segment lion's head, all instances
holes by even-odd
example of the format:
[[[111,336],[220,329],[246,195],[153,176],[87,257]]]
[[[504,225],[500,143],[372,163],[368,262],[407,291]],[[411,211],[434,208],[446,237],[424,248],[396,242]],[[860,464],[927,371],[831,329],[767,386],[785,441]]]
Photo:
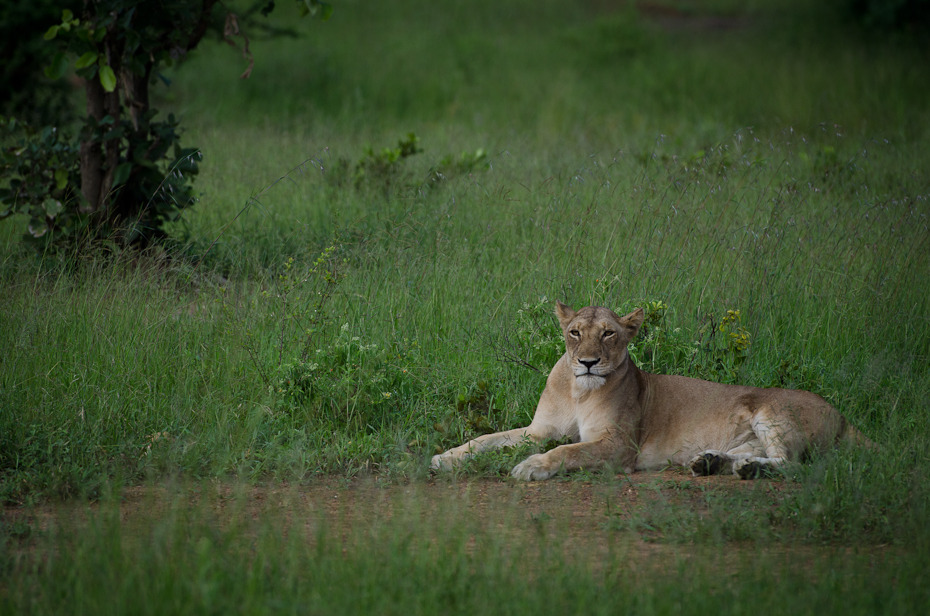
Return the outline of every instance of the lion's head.
[[[607,379],[627,358],[627,347],[638,331],[644,319],[644,311],[640,308],[621,318],[605,307],[586,307],[576,311],[557,300],[555,311],[564,335],[569,364],[575,379],[575,386],[582,391],[597,389],[603,385]]]

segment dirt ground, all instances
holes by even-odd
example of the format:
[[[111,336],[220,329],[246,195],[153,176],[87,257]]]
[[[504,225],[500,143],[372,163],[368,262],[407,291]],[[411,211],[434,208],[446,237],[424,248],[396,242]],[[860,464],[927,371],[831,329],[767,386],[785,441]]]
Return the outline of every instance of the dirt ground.
[[[219,480],[164,482],[123,488],[117,496],[94,502],[45,503],[34,507],[8,507],[0,511],[5,538],[0,547],[15,562],[36,562],[59,550],[69,550],[88,528],[109,533],[118,530],[120,547],[128,553],[147,553],[141,548],[154,542],[196,540],[200,537],[224,538],[232,545],[251,546],[269,536],[305,543],[310,550],[324,543],[350,557],[372,552],[390,557],[394,549],[420,554],[427,559],[460,554],[462,549],[478,554],[499,553],[528,571],[548,563],[576,564],[595,574],[622,575],[649,583],[650,576],[712,566],[721,583],[762,561],[780,567],[814,567],[814,563],[843,561],[853,554],[866,558],[868,567],[883,567],[895,550],[886,546],[830,546],[778,541],[758,543],[714,536],[700,530],[694,537],[672,530],[712,515],[707,497],[732,503],[733,515],[773,507],[794,488],[791,482],[771,480],[743,481],[734,476],[692,477],[681,468],[660,472],[563,478],[541,482],[519,482],[511,479],[440,476],[402,482],[376,477],[359,478],[315,477],[297,484],[274,482],[259,484]],[[629,562],[638,563],[632,568],[617,565]]]
[[[545,535],[549,540],[556,538],[566,552],[583,552],[589,555],[614,550],[621,541],[623,548],[651,554],[678,549],[647,532],[625,532],[634,518],[659,502],[699,512],[707,507],[703,495],[708,489],[736,495],[748,490],[767,490],[775,499],[786,487],[782,481],[741,481],[735,477],[692,477],[680,469],[658,472],[596,477],[589,481],[573,478],[530,483],[501,478],[437,477],[406,482],[387,481],[378,477],[360,478],[317,477],[298,484],[281,483],[245,484],[230,481],[170,482],[122,488],[119,497],[93,502],[47,503],[32,507],[4,508],[3,520],[8,529],[20,529],[23,550],[53,529],[83,524],[105,515],[118,515],[121,527],[131,535],[150,536],[152,527],[169,519],[196,519],[224,528],[255,532],[263,523],[300,528],[306,537],[315,537],[321,529],[350,543],[359,537],[384,529],[407,530],[438,538],[453,527],[485,540],[514,539]]]

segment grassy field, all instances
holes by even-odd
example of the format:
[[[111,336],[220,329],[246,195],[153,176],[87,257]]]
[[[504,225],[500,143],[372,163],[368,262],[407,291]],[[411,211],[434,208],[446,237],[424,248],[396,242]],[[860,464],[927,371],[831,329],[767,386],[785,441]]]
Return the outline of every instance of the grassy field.
[[[930,321],[930,173],[930,65],[924,48],[907,38],[863,32],[830,11],[794,2],[666,2],[635,10],[598,2],[404,2],[338,2],[332,21],[298,23],[300,38],[251,41],[256,64],[251,80],[239,81],[245,61],[230,47],[206,44],[173,73],[156,106],[183,117],[185,144],[203,149],[200,201],[171,231],[172,245],[144,255],[35,255],[17,241],[23,220],[0,222],[0,497],[5,503],[0,538],[0,613],[239,611],[434,613],[484,608],[506,613],[690,611],[804,613],[920,613],[930,600],[922,578],[930,548]],[[577,473],[567,483],[597,486],[601,500],[616,500],[624,514],[597,513],[582,535],[602,549],[579,553],[558,536],[559,506],[529,517],[518,499],[498,499],[478,511],[458,504],[462,484],[525,490],[499,478],[525,451],[488,455],[452,478],[427,476],[428,457],[483,431],[526,425],[561,343],[551,309],[556,298],[573,306],[647,307],[649,331],[630,350],[643,369],[754,385],[805,388],[825,396],[881,447],[876,451],[840,450],[744,490],[732,482],[694,482],[677,472],[633,481],[606,473]],[[356,492],[362,479],[380,484],[360,504],[409,487],[394,516],[322,513],[306,502],[322,480]],[[127,492],[143,485],[160,505],[121,515]],[[280,498],[256,505],[255,485],[290,485]],[[278,23],[293,23],[290,4],[279,3]],[[740,311],[729,332],[720,329],[728,311]],[[233,496],[214,496],[216,485],[239,491]],[[623,501],[630,485],[642,498]]]

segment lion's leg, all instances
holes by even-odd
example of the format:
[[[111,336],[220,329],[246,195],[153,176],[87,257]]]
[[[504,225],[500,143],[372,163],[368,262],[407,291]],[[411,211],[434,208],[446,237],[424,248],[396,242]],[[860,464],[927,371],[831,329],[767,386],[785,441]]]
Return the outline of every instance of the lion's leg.
[[[801,431],[785,416],[778,418],[771,406],[765,406],[754,413],[751,424],[752,429],[764,448],[764,456],[760,455],[751,456],[735,462],[733,466],[733,472],[743,479],[752,479],[767,475],[789,460],[791,452],[791,446]]]
[[[547,479],[560,472],[582,468],[599,468],[610,462],[619,462],[627,472],[632,472],[635,458],[635,450],[627,444],[620,442],[623,438],[613,432],[595,440],[563,445],[544,453],[532,455],[512,469],[511,474],[515,478],[529,481]]]
[[[450,470],[463,460],[479,452],[518,445],[527,439],[537,442],[541,442],[549,438],[549,434],[535,429],[531,426],[481,436],[433,457],[431,461],[430,468],[437,470]]]

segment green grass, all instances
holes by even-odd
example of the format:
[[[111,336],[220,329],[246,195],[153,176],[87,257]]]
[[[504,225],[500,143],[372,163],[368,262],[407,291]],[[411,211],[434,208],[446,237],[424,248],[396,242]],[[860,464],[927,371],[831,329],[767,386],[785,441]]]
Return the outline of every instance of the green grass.
[[[204,150],[200,203],[172,230],[172,246],[146,255],[33,255],[17,242],[23,220],[2,221],[0,263],[0,497],[10,507],[33,507],[62,498],[108,499],[128,485],[174,478],[307,482],[320,475],[422,482],[430,455],[485,430],[526,425],[542,390],[544,372],[559,354],[551,303],[600,304],[624,311],[659,300],[666,304],[634,350],[645,369],[764,386],[800,387],[822,394],[881,446],[877,451],[839,450],[746,492],[656,485],[645,508],[607,525],[613,537],[639,536],[684,545],[741,546],[735,557],[711,556],[701,567],[664,556],[642,577],[617,575],[625,553],[536,573],[528,584],[512,576],[513,564],[537,560],[546,543],[493,537],[465,550],[466,537],[496,532],[453,518],[453,558],[396,544],[411,532],[400,522],[376,528],[371,549],[343,549],[325,533],[291,542],[272,521],[246,533],[218,529],[209,515],[153,522],[146,543],[105,515],[93,518],[86,533],[68,526],[23,540],[19,525],[5,525],[0,601],[4,613],[100,610],[178,612],[179,606],[349,612],[353,601],[391,611],[482,608],[492,599],[507,612],[551,611],[571,605],[666,613],[682,602],[740,614],[762,603],[771,611],[917,612],[927,544],[930,322],[928,95],[927,52],[903,39],[878,40],[790,2],[720,3],[694,11],[739,20],[722,32],[676,16],[672,23],[594,3],[422,3],[338,3],[333,21],[299,24],[302,39],[253,42],[257,68],[249,81],[238,81],[242,60],[230,47],[205,45],[172,75],[159,106],[182,116],[186,143]],[[742,353],[720,343],[692,359],[689,351],[728,310],[738,310],[752,345]],[[872,552],[817,551],[806,570],[773,546],[786,544],[894,546],[877,565]],[[423,152],[378,168],[371,161],[412,131]],[[477,461],[462,477],[499,474],[514,457],[502,454]],[[582,474],[573,480],[621,481],[612,475]],[[353,571],[369,582],[362,593],[348,581]]]

